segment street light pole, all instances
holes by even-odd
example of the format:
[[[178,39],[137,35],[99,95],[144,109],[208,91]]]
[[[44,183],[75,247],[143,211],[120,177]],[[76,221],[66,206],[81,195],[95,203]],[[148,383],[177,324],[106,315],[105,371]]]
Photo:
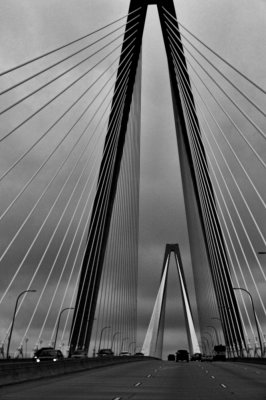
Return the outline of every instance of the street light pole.
[[[210,336],[212,349],[213,351],[214,345],[213,338],[211,334],[207,331],[206,331],[202,333],[207,334]]]
[[[111,348],[113,351],[114,340],[117,335],[120,334],[120,331],[118,331],[114,333],[112,339]],[[115,355],[115,350],[114,353]]]
[[[6,357],[9,358],[9,351],[11,339],[14,325],[16,314],[17,310],[18,302],[21,296],[28,292],[36,292],[36,290],[29,289],[21,292],[17,297],[13,314],[12,322],[10,330],[9,339],[8,338],[7,352]]]
[[[54,342],[54,349],[56,348],[56,344],[58,333],[60,322],[62,313],[67,310],[74,309],[74,307],[69,307],[67,308],[63,308],[65,309],[61,310],[58,320],[57,324],[55,337]]]
[[[220,336],[221,340],[221,344],[222,343],[224,335],[224,330],[223,323],[221,319],[222,318],[216,317],[211,317],[212,320],[216,320],[220,321],[221,326],[222,330],[221,337]]]
[[[27,344],[29,340],[29,339],[27,336],[25,339],[25,358],[27,358]]]
[[[130,348],[132,344],[136,344],[136,341],[131,341],[133,342],[129,343],[128,348],[128,352],[130,352]]]
[[[99,345],[98,349],[98,353],[99,353],[101,346],[102,335],[104,331],[104,330],[112,328],[109,326],[104,326],[106,327],[102,328],[100,335]]]
[[[124,338],[123,337],[121,344],[120,354],[123,350],[123,344],[125,340],[128,340],[128,337]]]
[[[202,339],[206,341],[207,345],[207,347],[205,344],[206,350],[210,351],[209,352],[209,356],[211,353],[210,347],[208,339],[204,336],[202,336]]]
[[[261,354],[262,356],[263,350],[262,343],[260,334],[259,329],[257,317],[255,310],[254,304],[252,296],[250,292],[244,288],[237,287],[232,288],[235,290],[241,290],[245,292],[249,295],[251,302],[253,312],[256,326],[258,338],[260,344]]]
[[[219,345],[219,340],[218,333],[215,327],[213,326],[206,326],[213,329],[214,329],[216,337],[217,345]]]

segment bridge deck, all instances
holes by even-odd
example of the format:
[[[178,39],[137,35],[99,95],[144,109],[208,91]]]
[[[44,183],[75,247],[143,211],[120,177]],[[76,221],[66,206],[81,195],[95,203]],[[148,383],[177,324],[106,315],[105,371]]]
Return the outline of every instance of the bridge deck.
[[[211,399],[244,399],[261,400],[265,399],[266,385],[266,366],[228,362],[204,363],[193,362],[187,363],[179,363],[154,360],[117,365],[55,378],[47,379],[0,388],[0,399],[25,399],[29,400],[34,399],[73,399],[77,400],[82,399],[104,400],[111,399],[122,400],[126,399],[147,400],[202,399],[206,400]]]

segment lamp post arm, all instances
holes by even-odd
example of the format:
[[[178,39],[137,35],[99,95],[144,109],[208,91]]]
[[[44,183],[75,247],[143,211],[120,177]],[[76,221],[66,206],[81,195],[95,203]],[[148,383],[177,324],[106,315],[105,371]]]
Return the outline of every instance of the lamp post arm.
[[[212,328],[215,332],[216,339],[217,343],[217,346],[219,344],[219,340],[218,333],[215,327],[213,326],[208,326],[206,327]]]
[[[261,354],[263,353],[263,348],[260,333],[259,328],[258,321],[257,317],[253,300],[252,296],[250,292],[244,288],[232,288],[235,290],[242,290],[248,294],[250,298],[255,321],[256,327],[258,338],[260,344]]]
[[[61,316],[63,312],[67,310],[74,309],[73,307],[68,307],[63,309],[62,309],[59,315],[57,323],[56,332],[54,342],[54,346],[53,346],[55,350],[57,338],[60,324]]]
[[[17,310],[18,303],[21,296],[28,292],[35,292],[35,290],[25,290],[21,292],[17,297],[13,314],[12,321],[11,325],[10,332],[8,340],[7,351],[6,357],[9,358],[9,351],[11,339],[13,331],[14,324]]]
[[[102,338],[102,335],[104,331],[105,330],[110,328],[110,326],[107,326],[103,328],[102,329],[101,331],[99,343],[98,352],[100,351],[101,342]]]
[[[112,338],[111,349],[113,349],[114,341],[115,337],[119,334],[120,334],[120,331],[116,331],[118,332],[115,332]]]
[[[130,349],[131,345],[136,343],[136,341],[132,341],[128,346],[128,352],[130,352]]]
[[[123,350],[123,345],[126,340],[128,340],[128,337],[124,338],[123,337],[121,345],[120,354]]]

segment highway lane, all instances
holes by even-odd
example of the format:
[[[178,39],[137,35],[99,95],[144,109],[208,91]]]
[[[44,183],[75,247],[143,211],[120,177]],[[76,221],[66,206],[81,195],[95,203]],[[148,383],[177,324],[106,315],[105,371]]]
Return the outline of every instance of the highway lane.
[[[182,362],[178,363],[164,361],[148,360],[150,361],[133,362],[76,373],[68,375],[4,387],[0,388],[0,400],[8,400],[36,400],[57,400],[62,399],[85,400],[174,400],[178,399],[185,400],[218,400],[222,399],[251,400],[266,400],[266,366],[249,364],[224,362],[207,363],[193,362],[188,363]]]
[[[201,367],[210,378],[219,382],[224,388],[240,398],[244,400],[246,399],[259,400],[266,400],[266,365],[253,364],[236,362],[214,362],[205,364],[201,362]]]

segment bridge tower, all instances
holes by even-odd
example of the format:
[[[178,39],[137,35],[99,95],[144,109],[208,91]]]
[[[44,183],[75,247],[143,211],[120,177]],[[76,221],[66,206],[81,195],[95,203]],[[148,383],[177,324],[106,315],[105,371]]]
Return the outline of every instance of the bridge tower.
[[[178,33],[178,25],[173,0],[131,0],[118,71],[116,85],[114,92],[113,101],[105,143],[89,230],[86,251],[84,257],[70,337],[71,348],[82,347],[87,349],[89,345],[105,253],[123,150],[136,74],[140,59],[142,38],[148,4],[157,4],[168,64],[179,156],[184,195],[193,268],[195,269],[199,246],[198,241],[205,254],[211,274],[227,346],[241,352],[245,341],[238,307],[232,286],[226,250],[218,218],[214,194],[209,174],[206,156],[202,140],[187,68],[180,34],[174,48],[169,40],[166,16],[172,16],[172,23]],[[124,105],[122,120],[120,124],[118,140],[115,151],[115,159],[110,169],[106,158],[109,151],[113,131],[115,106],[119,101],[119,91],[115,89],[120,85],[119,75],[122,69],[125,56],[126,39],[131,35],[129,30],[136,13],[138,17],[138,27],[135,36],[135,45],[130,70]],[[193,147],[190,142],[176,75],[178,67],[175,63],[172,54],[174,50],[182,66],[182,73],[187,84],[187,93],[193,116],[192,121],[198,148],[197,156],[202,166],[203,172],[199,179],[194,162]],[[195,220],[198,226],[195,230]]]
[[[180,284],[187,333],[188,343],[190,354],[199,353],[200,349],[196,333],[187,289],[180,252],[178,244],[166,244],[161,280],[157,296],[148,328],[141,351],[142,351],[144,355],[162,358],[163,339],[163,335],[165,315],[167,284],[167,279],[169,264],[171,253],[174,254],[176,263],[178,276]]]

